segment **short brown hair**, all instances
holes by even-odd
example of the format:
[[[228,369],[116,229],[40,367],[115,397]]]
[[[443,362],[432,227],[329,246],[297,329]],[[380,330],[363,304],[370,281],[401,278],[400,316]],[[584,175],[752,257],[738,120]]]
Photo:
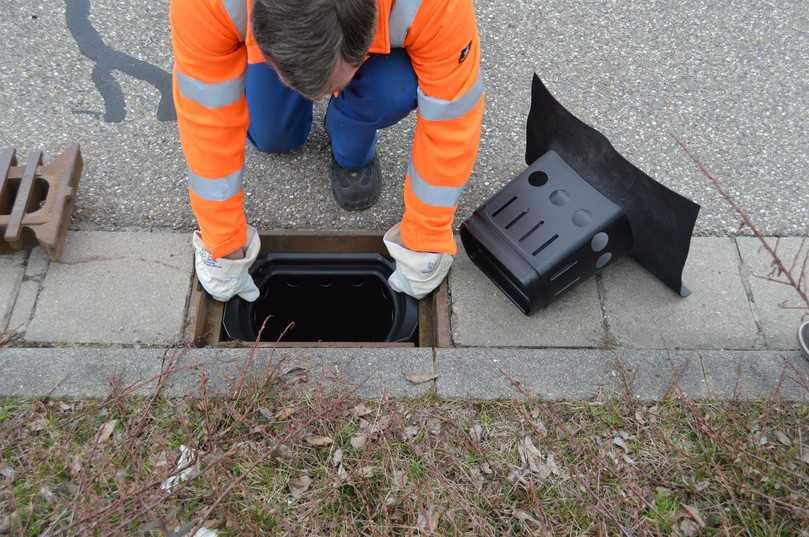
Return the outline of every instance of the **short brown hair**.
[[[340,56],[351,65],[360,65],[366,56],[375,33],[377,11],[376,0],[256,0],[252,17],[253,32],[258,45],[267,60],[272,62],[279,73],[290,86],[306,97],[314,99],[323,93]]]

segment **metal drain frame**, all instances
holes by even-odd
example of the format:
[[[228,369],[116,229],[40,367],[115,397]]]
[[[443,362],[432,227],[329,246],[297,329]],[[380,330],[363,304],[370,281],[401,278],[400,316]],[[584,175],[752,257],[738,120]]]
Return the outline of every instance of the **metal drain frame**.
[[[418,344],[408,343],[374,342],[262,342],[258,343],[240,342],[226,342],[221,340],[222,322],[225,304],[212,299],[194,276],[188,308],[185,339],[194,346],[235,347],[312,347],[363,348],[420,347],[446,348],[451,346],[449,323],[449,294],[446,280],[432,293],[419,302]],[[379,253],[388,257],[382,238],[383,233],[364,231],[302,231],[278,230],[260,234],[261,244],[259,256],[269,252],[322,253]]]

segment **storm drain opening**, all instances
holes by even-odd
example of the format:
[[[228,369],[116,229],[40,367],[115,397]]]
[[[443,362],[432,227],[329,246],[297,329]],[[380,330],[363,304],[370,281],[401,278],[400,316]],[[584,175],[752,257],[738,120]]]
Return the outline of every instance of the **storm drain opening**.
[[[422,301],[417,301],[406,295],[392,291],[386,280],[396,266],[387,254],[380,234],[364,232],[285,232],[261,235],[262,249],[250,272],[262,295],[253,304],[237,297],[225,304],[212,300],[195,280],[189,311],[187,338],[197,345],[233,346],[284,346],[316,347],[323,346],[346,347],[449,347],[449,313],[446,283]]]

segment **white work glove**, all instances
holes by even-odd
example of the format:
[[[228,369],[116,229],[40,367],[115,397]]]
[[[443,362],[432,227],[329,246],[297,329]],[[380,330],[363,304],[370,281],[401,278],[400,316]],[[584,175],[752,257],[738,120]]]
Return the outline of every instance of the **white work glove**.
[[[207,292],[216,300],[224,302],[237,295],[249,302],[255,301],[259,297],[260,292],[249,273],[249,269],[258,256],[260,245],[260,239],[255,228],[248,226],[248,241],[244,259],[227,259],[223,257],[216,259],[212,257],[204,245],[199,231],[195,231],[193,237],[193,243],[195,250],[195,268],[198,279]]]
[[[400,233],[400,225],[397,224],[384,235],[383,240],[391,256],[396,261],[396,268],[388,280],[390,287],[395,291],[405,293],[417,299],[421,299],[439,286],[447,274],[453,261],[453,257],[446,253],[418,252],[410,250],[403,246]]]

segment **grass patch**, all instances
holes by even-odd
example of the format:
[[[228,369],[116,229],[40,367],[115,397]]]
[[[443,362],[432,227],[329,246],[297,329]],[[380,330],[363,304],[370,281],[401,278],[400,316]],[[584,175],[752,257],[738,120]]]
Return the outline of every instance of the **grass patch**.
[[[809,407],[775,400],[753,403],[668,400],[653,405],[624,400],[586,402],[498,401],[450,401],[427,397],[363,403],[347,392],[303,392],[278,375],[259,379],[241,379],[234,397],[212,398],[202,390],[195,398],[130,397],[118,392],[103,400],[0,399],[0,531],[14,536],[55,535],[169,535],[176,530],[204,524],[222,535],[343,535],[347,536],[472,535],[676,535],[805,536],[809,521]],[[188,462],[194,476],[165,492],[160,485],[176,472],[181,445],[197,455]]]

